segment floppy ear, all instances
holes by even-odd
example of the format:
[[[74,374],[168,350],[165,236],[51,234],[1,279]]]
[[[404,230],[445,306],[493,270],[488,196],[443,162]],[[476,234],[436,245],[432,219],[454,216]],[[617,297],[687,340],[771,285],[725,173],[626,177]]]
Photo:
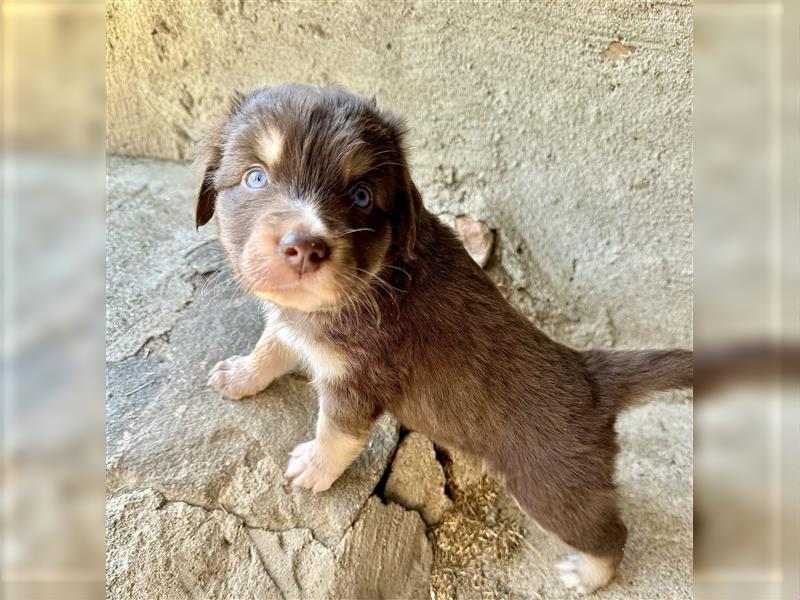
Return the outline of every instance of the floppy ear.
[[[422,198],[410,175],[408,167],[403,167],[404,189],[398,200],[400,204],[397,208],[400,217],[397,227],[397,242],[407,262],[415,258],[415,250],[419,221],[423,208]]]
[[[235,90],[229,102],[229,107],[225,116],[201,138],[197,145],[196,156],[194,163],[195,169],[202,174],[196,201],[196,228],[205,225],[213,216],[217,194],[214,182],[216,172],[219,167],[222,156],[222,149],[225,142],[225,128],[231,117],[239,111],[245,99],[245,94]]]
[[[204,225],[212,218],[217,194],[213,186],[213,182],[214,172],[219,163],[213,166],[209,165],[206,169],[198,193],[196,203],[196,229]]]
[[[386,111],[380,113],[388,130],[389,135],[400,153],[400,161],[403,166],[403,178],[401,190],[396,199],[394,210],[396,215],[396,241],[406,261],[416,258],[414,250],[416,245],[419,222],[423,209],[422,198],[410,175],[406,157],[404,139],[407,129],[403,118]]]

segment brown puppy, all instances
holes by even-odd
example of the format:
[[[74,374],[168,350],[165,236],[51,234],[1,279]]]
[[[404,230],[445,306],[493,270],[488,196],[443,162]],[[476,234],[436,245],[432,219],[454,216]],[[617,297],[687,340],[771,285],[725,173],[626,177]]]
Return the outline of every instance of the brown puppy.
[[[627,531],[619,515],[613,477],[617,448],[614,425],[617,413],[648,392],[692,385],[692,352],[679,350],[638,352],[576,351],[550,339],[508,304],[451,231],[426,210],[406,166],[401,119],[377,109],[375,103],[339,88],[316,88],[292,85],[235,96],[227,116],[202,145],[199,161],[203,174],[196,214],[198,228],[217,212],[220,238],[240,281],[265,303],[266,328],[251,355],[231,358],[214,366],[208,383],[226,396],[237,399],[257,392],[299,363],[307,369],[321,401],[315,439],[296,446],[286,472],[295,484],[318,492],[328,489],[362,450],[378,417],[388,410],[407,428],[427,434],[434,442],[482,457],[492,469],[504,476],[508,488],[524,510],[541,525],[581,553],[558,565],[565,585],[588,593],[610,581],[622,557]]]

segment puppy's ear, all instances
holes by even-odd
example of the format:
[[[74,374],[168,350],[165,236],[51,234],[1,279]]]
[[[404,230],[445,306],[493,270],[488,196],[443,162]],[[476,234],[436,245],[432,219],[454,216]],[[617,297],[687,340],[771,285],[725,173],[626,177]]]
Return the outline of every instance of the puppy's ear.
[[[409,261],[415,258],[414,250],[416,245],[419,222],[423,208],[422,198],[419,192],[410,176],[408,165],[403,166],[404,189],[399,200],[399,206],[395,208],[399,213],[399,220],[397,226],[397,242],[403,254],[404,260]]]
[[[242,92],[234,91],[229,103],[228,111],[200,140],[197,145],[194,167],[202,176],[196,200],[196,228],[205,225],[213,216],[217,194],[214,184],[214,179],[222,157],[222,150],[226,137],[225,128],[231,117],[239,111],[246,97]]]
[[[396,242],[400,249],[405,260],[411,260],[416,257],[414,250],[416,245],[419,222],[423,209],[422,198],[410,175],[410,171],[407,162],[404,139],[407,129],[403,119],[391,113],[383,112],[382,117],[388,129],[393,142],[399,150],[403,167],[401,190],[395,203],[396,225]]]

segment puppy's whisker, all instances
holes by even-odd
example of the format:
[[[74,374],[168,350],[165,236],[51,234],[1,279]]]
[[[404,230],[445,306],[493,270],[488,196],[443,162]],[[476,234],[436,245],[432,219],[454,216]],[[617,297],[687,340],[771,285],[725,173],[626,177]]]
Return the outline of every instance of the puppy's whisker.
[[[401,293],[407,293],[407,290],[402,290],[390,284],[376,274],[370,272],[359,268],[355,267],[353,268],[357,271],[366,273],[376,280],[378,282],[386,286],[391,289]]]
[[[373,159],[383,156],[390,155],[396,155],[396,150],[392,149],[387,149],[380,151],[371,153],[370,157]]]
[[[371,166],[371,170],[376,170],[382,167],[387,166],[403,166],[403,164],[398,162],[390,162],[386,161],[388,162],[384,162]]]
[[[200,291],[200,296],[209,298],[210,303],[215,301],[229,290],[233,286],[237,286],[237,281],[231,268],[224,264],[219,270],[212,274],[210,278],[204,283]]]
[[[406,270],[396,266],[390,265],[384,265],[384,268],[394,269],[403,273],[409,278],[409,281],[411,278],[411,274],[407,271]]]
[[[223,287],[216,292],[212,300],[216,300],[217,299],[232,289],[232,299],[238,299],[244,297],[248,294],[252,294],[253,292],[252,288],[244,281],[237,277],[233,275],[224,283]]]
[[[359,232],[375,232],[375,230],[371,228],[365,228],[360,228],[352,229],[344,231],[337,235],[332,237],[338,238],[342,237]]]
[[[357,310],[361,306],[368,315],[372,316],[378,326],[381,320],[381,313],[380,308],[372,292],[372,287],[368,281],[360,277],[354,273],[344,273],[345,282],[350,283],[358,283],[362,284],[362,290],[356,293],[347,295],[347,302],[343,309],[353,308],[352,314],[355,314],[357,321],[362,311]],[[346,313],[346,310],[341,311]]]
[[[298,287],[299,284],[296,282],[292,282],[288,283],[277,285],[270,286],[270,290],[276,290],[294,288]]]
[[[370,281],[368,281],[354,273],[349,274],[352,279],[363,284],[365,288],[364,292],[357,297],[365,304],[369,299],[369,306],[374,308],[377,316],[376,319],[379,325],[380,321],[380,309],[374,294],[372,290],[377,289],[384,289],[394,304],[399,309],[396,299],[392,291],[397,289],[390,285],[380,278],[373,274],[365,270],[356,268],[355,270],[366,273],[372,277],[374,282],[378,288],[373,288]]]

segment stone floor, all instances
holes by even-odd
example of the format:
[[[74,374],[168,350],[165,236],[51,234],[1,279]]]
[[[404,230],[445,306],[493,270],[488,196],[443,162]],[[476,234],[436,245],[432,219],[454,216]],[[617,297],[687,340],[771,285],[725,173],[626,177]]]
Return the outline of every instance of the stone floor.
[[[228,401],[206,386],[207,371],[219,359],[246,352],[259,336],[260,319],[255,304],[235,286],[210,226],[198,232],[193,227],[193,179],[187,165],[160,161],[111,157],[108,162],[107,373],[107,580],[109,598],[566,598],[551,566],[565,550],[520,513],[498,484],[469,459],[432,446],[424,437],[401,430],[388,416],[382,420],[364,454],[328,492],[318,495],[289,487],[282,474],[289,449],[312,436],[317,402],[301,373],[288,375],[251,400]],[[616,581],[600,595],[606,598],[690,598],[692,593],[692,406],[683,395],[664,396],[623,416],[618,425],[623,451],[617,466],[624,515],[630,531],[627,553]],[[502,265],[489,264],[490,274],[502,283]]]

